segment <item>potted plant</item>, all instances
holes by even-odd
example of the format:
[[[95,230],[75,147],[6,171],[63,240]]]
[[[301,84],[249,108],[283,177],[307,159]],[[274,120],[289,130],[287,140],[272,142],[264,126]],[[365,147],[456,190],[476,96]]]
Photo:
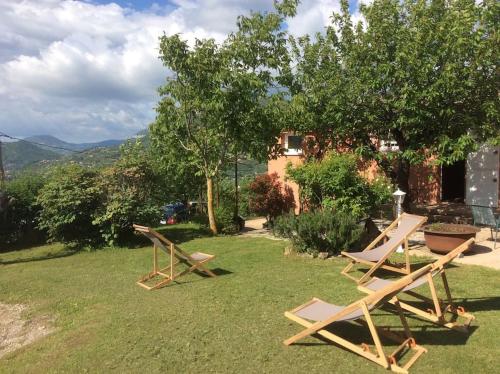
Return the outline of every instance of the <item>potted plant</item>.
[[[447,253],[454,249],[469,239],[475,237],[480,230],[479,228],[469,225],[458,224],[438,223],[435,223],[428,225],[423,228],[425,241],[427,246],[431,251],[439,253]]]

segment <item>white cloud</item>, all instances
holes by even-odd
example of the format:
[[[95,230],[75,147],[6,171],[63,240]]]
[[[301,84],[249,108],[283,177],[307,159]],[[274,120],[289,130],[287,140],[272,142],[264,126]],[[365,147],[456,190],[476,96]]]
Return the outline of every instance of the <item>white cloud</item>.
[[[312,34],[318,32],[323,32],[325,28],[331,22],[330,18],[334,12],[340,12],[340,0],[303,0],[297,9],[298,13],[296,17],[288,20],[289,30],[294,36],[301,36],[307,34]]]
[[[271,10],[272,0],[175,0],[163,7],[156,5],[150,9],[139,11],[114,4],[100,5],[90,2],[67,0],[0,0],[0,130],[15,136],[27,136],[37,134],[51,134],[69,141],[87,141],[128,137],[148,125],[154,118],[154,107],[157,101],[156,88],[162,84],[168,72],[158,59],[158,38],[163,34],[181,33],[188,40],[211,37],[222,40],[227,33],[234,30],[237,16],[251,12]],[[299,8],[299,15],[288,22],[290,31],[296,35],[323,30],[333,10],[338,10],[338,0],[304,0]]]

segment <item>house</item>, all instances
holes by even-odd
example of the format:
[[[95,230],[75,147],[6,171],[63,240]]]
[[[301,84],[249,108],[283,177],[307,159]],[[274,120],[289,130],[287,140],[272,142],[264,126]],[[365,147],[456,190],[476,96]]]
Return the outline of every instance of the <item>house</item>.
[[[422,165],[411,167],[409,184],[414,201],[420,204],[436,204],[447,201],[458,202],[463,202],[469,205],[477,205],[499,207],[500,187],[499,179],[500,169],[500,147],[490,146],[485,144],[480,147],[478,151],[470,154],[466,159],[447,166],[434,165],[430,159]],[[286,164],[299,165],[304,162],[306,137],[290,132],[283,132],[280,137],[280,143],[284,151],[282,155],[274,159],[268,161],[268,173],[277,173],[282,183],[290,187],[294,193],[295,201],[299,202],[299,188],[293,181],[285,180]],[[376,162],[359,171],[369,179],[375,178],[377,171]],[[378,145],[381,151],[391,152],[399,149],[394,142],[381,141]],[[297,212],[301,208],[297,207]]]

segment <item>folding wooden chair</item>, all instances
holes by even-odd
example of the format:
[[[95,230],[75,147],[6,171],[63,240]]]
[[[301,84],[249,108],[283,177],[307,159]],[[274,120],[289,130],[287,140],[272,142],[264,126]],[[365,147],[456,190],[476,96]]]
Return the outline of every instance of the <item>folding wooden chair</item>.
[[[149,290],[157,289],[166,285],[173,281],[177,278],[190,272],[199,271],[203,272],[212,277],[217,276],[203,265],[212,259],[216,256],[198,252],[188,254],[163,236],[151,228],[133,224],[134,228],[153,242],[153,271],[141,278],[136,284]],[[158,259],[158,248],[164,251],[170,258],[170,262],[169,266],[160,269]],[[185,270],[175,273],[175,267],[180,264],[188,266]],[[157,277],[162,279],[151,286],[149,286],[145,283]]]
[[[380,268],[400,273],[407,274],[411,272],[409,257],[409,248],[408,239],[414,233],[427,221],[427,217],[420,216],[403,213],[400,217],[393,222],[361,252],[341,252],[342,255],[348,257],[350,261],[348,265],[340,272],[360,284],[368,280],[375,271]],[[405,261],[404,265],[398,266],[389,262],[389,257],[402,245],[404,245]],[[370,268],[362,277],[358,279],[349,274],[349,272],[355,264],[361,264],[370,266]],[[394,229],[394,231],[389,238],[388,233]],[[380,246],[374,247],[383,240],[384,241]]]
[[[413,363],[427,350],[417,344],[412,336],[402,309],[398,306],[398,312],[404,331],[404,337],[392,331],[376,326],[370,313],[389,301],[404,288],[430,271],[432,265],[428,265],[367,296],[346,306],[333,305],[316,298],[290,311],[285,312],[285,316],[307,328],[283,342],[285,345],[289,345],[309,335],[318,334],[327,339],[382,366],[395,372],[406,373]],[[375,352],[371,351],[370,347],[364,343],[359,346],[330,331],[334,328],[337,322],[348,322],[349,320],[368,328],[375,347]],[[386,355],[379,336],[383,336],[400,344],[391,354]],[[403,367],[398,364],[400,356],[409,350],[415,351]],[[399,302],[395,298],[394,302],[397,307]]]
[[[439,259],[431,265],[431,271],[424,277],[419,278],[404,288],[401,292],[421,301],[425,302],[428,308],[418,308],[397,297],[399,306],[408,311],[439,325],[462,332],[467,333],[470,323],[476,318],[471,314],[466,312],[464,307],[454,305],[444,268],[454,259],[469,248],[474,242],[474,238],[469,240]],[[374,277],[363,285],[359,285],[358,289],[363,292],[370,294],[375,292],[395,282]],[[433,278],[438,275],[441,276],[447,299],[446,303],[439,299]],[[428,283],[430,290],[431,298],[426,297],[414,291],[414,289]],[[462,324],[455,322],[460,316],[466,321]],[[446,319],[446,312],[452,315],[451,319]],[[393,305],[396,301],[396,298],[390,301]]]

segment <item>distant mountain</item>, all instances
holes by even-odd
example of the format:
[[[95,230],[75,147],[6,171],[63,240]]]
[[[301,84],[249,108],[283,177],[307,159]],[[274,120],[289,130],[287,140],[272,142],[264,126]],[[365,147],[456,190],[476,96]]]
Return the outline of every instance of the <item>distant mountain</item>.
[[[122,144],[125,140],[107,140],[99,142],[89,143],[71,143],[63,141],[53,136],[47,135],[39,135],[25,138],[25,140],[36,144],[43,149],[47,149],[60,154],[67,154],[72,152],[70,151],[81,151],[93,148],[105,147],[109,147],[116,146]],[[51,148],[56,147],[58,148]]]
[[[81,165],[91,167],[98,167],[109,166],[119,159],[120,155],[120,149],[118,145],[112,145],[114,146],[92,148],[84,151],[80,153],[74,153],[63,157],[59,162],[75,162]]]
[[[70,162],[74,162],[86,166],[96,167],[109,166],[120,157],[120,151],[119,146],[127,140],[107,140],[99,142],[89,143],[71,143],[63,141],[53,136],[47,135],[39,135],[26,138],[22,141],[2,143],[3,156],[4,160],[4,168],[8,176],[22,169],[38,170],[45,167]],[[130,139],[141,139],[145,145],[148,141],[148,131],[146,128]]]
[[[48,163],[53,160],[59,159],[61,155],[55,152],[45,149],[43,149],[35,145],[25,142],[16,142],[2,143],[3,164],[7,175],[9,175],[14,171],[36,164],[43,163]]]

